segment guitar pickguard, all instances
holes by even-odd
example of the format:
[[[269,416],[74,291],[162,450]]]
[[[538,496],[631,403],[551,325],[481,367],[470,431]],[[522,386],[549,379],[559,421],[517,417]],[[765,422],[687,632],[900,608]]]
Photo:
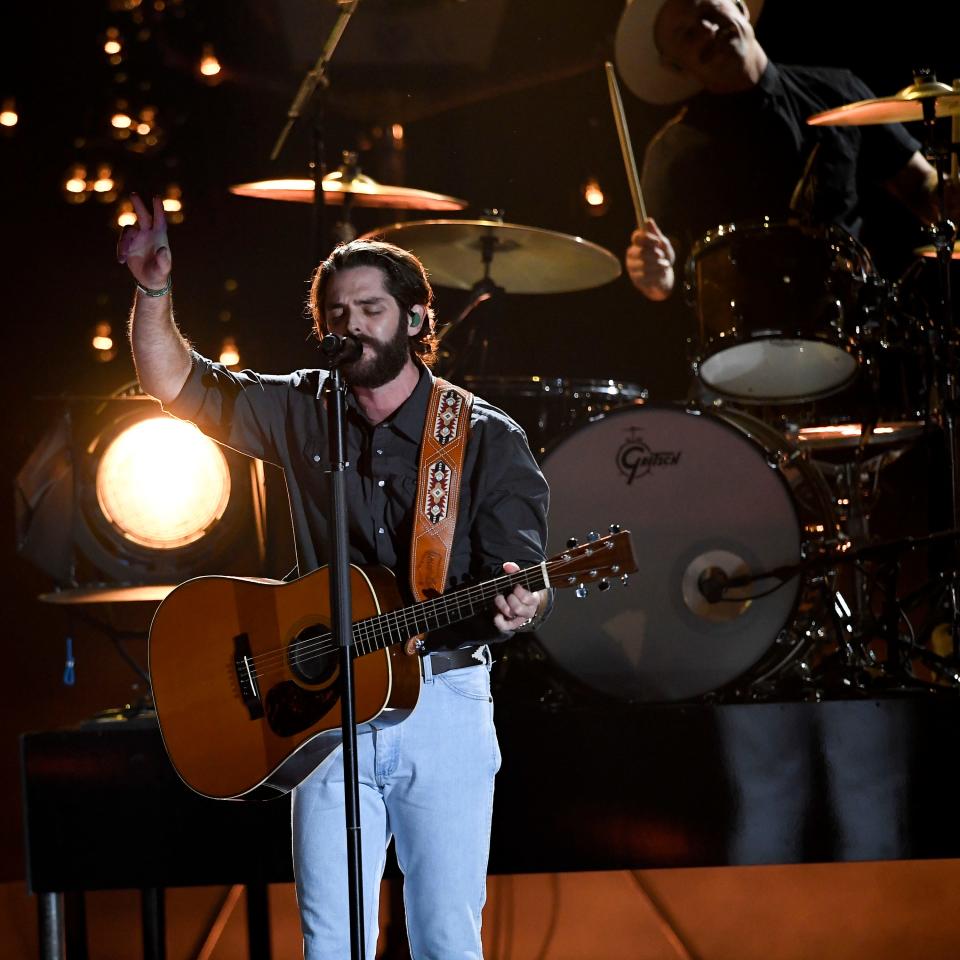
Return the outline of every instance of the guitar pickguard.
[[[271,687],[264,698],[267,723],[273,732],[279,736],[293,736],[317,724],[333,707],[339,698],[336,685],[317,690],[307,690],[292,681],[283,681]]]

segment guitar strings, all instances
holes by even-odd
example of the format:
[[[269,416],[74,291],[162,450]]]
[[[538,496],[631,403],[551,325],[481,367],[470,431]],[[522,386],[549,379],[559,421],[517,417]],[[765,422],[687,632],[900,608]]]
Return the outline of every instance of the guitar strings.
[[[412,629],[411,635],[428,632],[429,624],[420,630],[418,622],[430,616],[422,612],[419,618],[412,610],[428,608],[436,612],[433,617],[448,613],[456,606],[458,614],[464,602],[471,606],[478,600],[489,600],[503,591],[504,586],[524,582],[529,586],[533,579],[542,579],[541,567],[537,566],[486,582],[482,585],[444,595],[414,606],[387,612],[353,623],[352,643],[355,653],[363,654],[392,645],[394,641],[381,645],[375,641],[384,639],[399,629]],[[278,648],[253,657],[247,662],[254,680],[284,673],[288,648]],[[339,646],[329,632],[312,639],[301,647],[298,662],[303,663],[318,659],[337,650]],[[372,644],[369,649],[364,649],[364,644]],[[378,623],[385,623],[386,627],[378,627]]]
[[[487,581],[480,585],[453,592],[413,606],[383,613],[354,623],[352,633],[352,643],[355,653],[363,654],[392,645],[396,640],[383,644],[383,640],[399,629],[409,630],[411,636],[433,629],[428,622],[421,628],[420,623],[450,613],[456,606],[456,614],[460,614],[464,603],[471,607],[477,600],[488,601],[507,587],[521,582],[528,586],[536,579],[542,583],[543,565],[538,565]],[[254,681],[285,672],[288,647],[266,651],[250,659],[247,664]],[[339,646],[329,632],[311,639],[300,648],[298,662],[303,663],[318,659],[336,650]],[[548,570],[569,562],[561,558],[545,562]]]

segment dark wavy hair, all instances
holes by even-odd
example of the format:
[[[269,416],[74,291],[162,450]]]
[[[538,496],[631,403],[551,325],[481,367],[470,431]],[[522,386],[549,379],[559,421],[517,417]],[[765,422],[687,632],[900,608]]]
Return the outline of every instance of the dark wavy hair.
[[[308,307],[313,320],[315,334],[320,338],[326,329],[323,308],[326,289],[332,277],[340,271],[365,266],[375,267],[383,273],[386,289],[399,305],[402,317],[406,317],[414,305],[424,304],[426,309],[419,331],[409,338],[411,354],[429,366],[435,363],[438,339],[435,334],[434,295],[423,265],[414,254],[387,242],[360,239],[338,245],[316,270],[312,279],[308,302]]]

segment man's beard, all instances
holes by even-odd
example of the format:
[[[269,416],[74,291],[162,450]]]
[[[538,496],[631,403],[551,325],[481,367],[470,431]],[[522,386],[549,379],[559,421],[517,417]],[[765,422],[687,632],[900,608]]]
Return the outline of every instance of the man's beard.
[[[372,389],[380,387],[388,383],[398,376],[403,369],[410,354],[409,337],[402,323],[398,323],[397,331],[392,338],[385,343],[368,337],[356,337],[363,344],[363,352],[358,359],[342,364],[342,371],[345,379],[351,386]]]

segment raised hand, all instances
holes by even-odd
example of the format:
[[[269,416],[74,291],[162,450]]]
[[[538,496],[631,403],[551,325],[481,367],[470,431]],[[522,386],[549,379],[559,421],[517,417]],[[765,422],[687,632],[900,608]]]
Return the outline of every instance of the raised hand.
[[[143,287],[159,290],[166,285],[172,266],[172,258],[167,236],[167,226],[161,198],[154,197],[152,215],[138,195],[130,194],[137,218],[137,225],[124,227],[118,242],[117,255],[119,263],[126,263],[134,277]]]
[[[675,253],[669,239],[661,232],[652,217],[632,234],[631,243],[626,252],[625,261],[626,270],[633,285],[649,299],[657,301],[665,300],[673,290],[675,279],[674,271]]]

